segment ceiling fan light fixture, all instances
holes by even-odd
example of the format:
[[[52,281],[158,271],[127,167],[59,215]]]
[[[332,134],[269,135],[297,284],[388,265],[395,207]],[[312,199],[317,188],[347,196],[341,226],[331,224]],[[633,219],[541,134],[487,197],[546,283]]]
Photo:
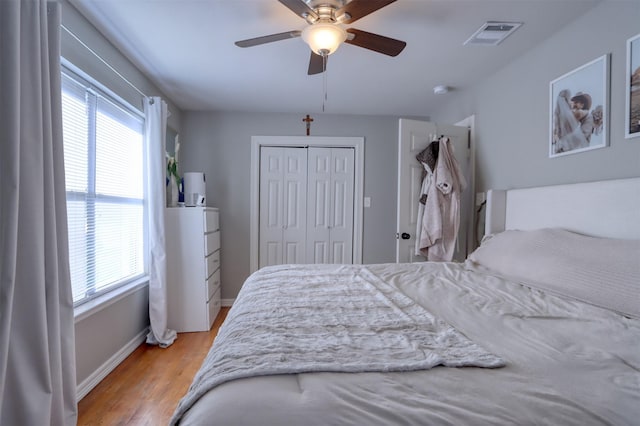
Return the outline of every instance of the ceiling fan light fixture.
[[[314,53],[322,56],[334,53],[338,48],[347,38],[347,32],[341,27],[339,25],[327,23],[317,23],[306,27],[303,31],[301,35],[303,39],[309,46]]]

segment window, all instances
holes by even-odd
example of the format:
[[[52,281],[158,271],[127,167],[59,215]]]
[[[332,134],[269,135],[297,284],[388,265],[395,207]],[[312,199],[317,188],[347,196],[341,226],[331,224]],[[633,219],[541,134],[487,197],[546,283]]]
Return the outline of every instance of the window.
[[[143,276],[146,272],[146,207],[144,185],[144,163],[143,119],[140,113],[86,79],[63,66],[62,79],[62,102],[64,153],[71,276],[74,305],[78,305]]]

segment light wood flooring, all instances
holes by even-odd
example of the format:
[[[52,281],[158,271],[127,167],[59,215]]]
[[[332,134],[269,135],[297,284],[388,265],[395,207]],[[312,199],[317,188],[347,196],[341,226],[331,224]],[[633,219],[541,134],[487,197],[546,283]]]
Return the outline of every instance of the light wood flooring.
[[[209,332],[187,333],[180,333],[177,340],[169,347],[165,349],[143,343],[87,395],[78,404],[78,425],[166,425],[179,401],[184,396],[203,360],[208,352],[217,333],[229,310],[223,307]]]

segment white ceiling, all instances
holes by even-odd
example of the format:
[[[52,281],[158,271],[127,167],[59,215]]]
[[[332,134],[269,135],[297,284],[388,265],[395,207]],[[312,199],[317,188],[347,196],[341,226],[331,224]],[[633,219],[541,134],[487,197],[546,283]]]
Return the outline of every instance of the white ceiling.
[[[249,48],[237,48],[233,41],[304,28],[306,22],[276,0],[70,0],[76,8],[183,110],[209,110],[318,113],[323,108],[323,75],[307,76],[309,49],[300,37]],[[406,41],[408,47],[395,58],[345,44],[328,60],[326,113],[408,116],[428,116],[446,95],[435,95],[432,87],[443,84],[459,92],[486,78],[560,29],[597,4],[600,0],[399,0],[347,26]],[[524,21],[522,27],[497,47],[462,45],[485,21]]]

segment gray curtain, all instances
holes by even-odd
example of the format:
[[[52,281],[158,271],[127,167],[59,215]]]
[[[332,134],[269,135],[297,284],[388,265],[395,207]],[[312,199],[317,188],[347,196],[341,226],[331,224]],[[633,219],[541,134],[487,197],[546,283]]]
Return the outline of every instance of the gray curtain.
[[[42,0],[0,0],[0,280],[0,425],[74,425],[77,419],[74,342],[74,320],[69,268],[61,107],[60,64],[60,5]]]

